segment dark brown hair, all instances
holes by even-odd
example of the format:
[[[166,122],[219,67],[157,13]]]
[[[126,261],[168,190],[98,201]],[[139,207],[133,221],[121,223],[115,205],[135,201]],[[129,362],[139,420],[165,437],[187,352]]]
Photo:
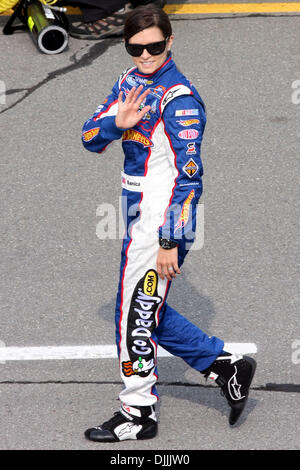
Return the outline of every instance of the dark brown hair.
[[[163,9],[153,4],[149,4],[144,6],[140,6],[134,9],[128,16],[125,23],[124,30],[124,36],[125,42],[128,42],[131,37],[143,30],[154,26],[158,27],[162,31],[164,38],[170,37],[172,34],[172,27],[168,16]]]

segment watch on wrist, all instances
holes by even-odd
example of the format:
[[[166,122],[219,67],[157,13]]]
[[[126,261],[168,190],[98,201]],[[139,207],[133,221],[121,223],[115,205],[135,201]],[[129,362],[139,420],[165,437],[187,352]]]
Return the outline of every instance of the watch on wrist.
[[[170,249],[174,248],[179,244],[171,240],[163,238],[159,238],[159,245],[164,249]]]

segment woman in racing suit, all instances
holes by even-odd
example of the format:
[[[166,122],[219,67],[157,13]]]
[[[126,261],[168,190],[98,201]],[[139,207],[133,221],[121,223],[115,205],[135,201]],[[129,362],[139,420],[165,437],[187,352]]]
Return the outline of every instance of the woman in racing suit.
[[[244,407],[255,368],[255,362],[250,358],[232,355],[223,351],[224,342],[215,336],[210,337],[168,305],[166,300],[172,279],[180,274],[180,267],[195,237],[197,204],[202,192],[202,176],[203,172],[200,150],[206,120],[204,104],[196,89],[176,67],[171,54],[171,48],[174,38],[169,18],[164,11],[153,5],[135,8],[127,19],[124,31],[125,46],[135,65],[121,74],[110,94],[83,127],[82,140],[84,147],[93,152],[102,153],[112,141],[121,138],[125,159],[121,180],[124,205],[123,214],[127,230],[123,240],[120,270],[120,277],[115,314],[117,343],[121,377],[125,386],[120,394],[121,408],[110,420],[85,432],[86,438],[101,442],[151,438],[157,434],[157,422],[154,405],[158,399],[156,387],[157,377],[157,345],[161,346],[169,352],[184,359],[189,365],[213,379],[222,387],[231,409],[230,424],[234,424]]]

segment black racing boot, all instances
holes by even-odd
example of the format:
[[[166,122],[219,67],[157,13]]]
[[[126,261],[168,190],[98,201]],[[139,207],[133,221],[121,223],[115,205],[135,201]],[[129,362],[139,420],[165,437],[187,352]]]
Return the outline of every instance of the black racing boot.
[[[201,371],[205,377],[216,381],[216,382],[221,388],[231,408],[229,419],[229,424],[234,425],[240,416],[244,408],[248,398],[249,390],[256,368],[256,362],[253,358],[246,356],[242,356],[224,352],[205,370]]]
[[[114,413],[114,416],[108,421],[99,426],[97,426],[90,428],[85,431],[85,437],[93,441],[102,442],[115,442],[132,439],[136,440],[153,438],[157,433],[157,420],[155,414],[154,406],[142,407],[134,407],[123,404],[122,405],[119,411]]]

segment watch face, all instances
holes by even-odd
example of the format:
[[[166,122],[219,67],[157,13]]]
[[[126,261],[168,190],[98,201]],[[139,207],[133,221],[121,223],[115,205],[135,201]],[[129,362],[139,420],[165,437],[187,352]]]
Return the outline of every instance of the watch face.
[[[170,240],[166,239],[161,239],[160,242],[160,246],[165,249],[170,249],[172,245]]]

